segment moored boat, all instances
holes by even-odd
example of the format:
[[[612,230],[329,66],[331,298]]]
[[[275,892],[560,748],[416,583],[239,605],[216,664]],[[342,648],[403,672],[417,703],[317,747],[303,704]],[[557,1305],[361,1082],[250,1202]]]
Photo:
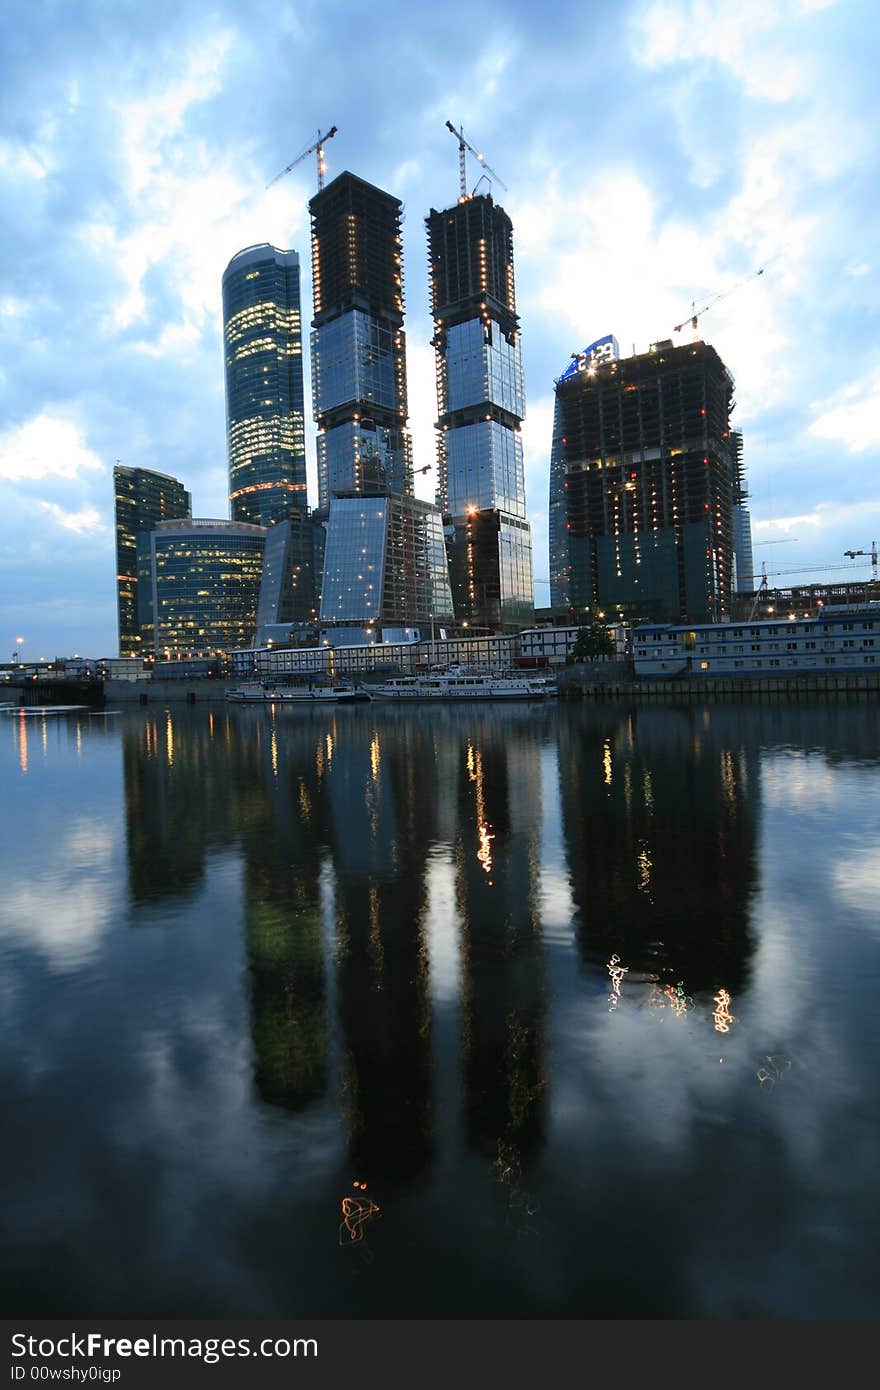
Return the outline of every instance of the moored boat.
[[[397,678],[371,687],[372,697],[393,700],[476,700],[545,699],[548,695],[548,688],[543,682],[529,677],[498,676],[486,673],[447,672]]]
[[[226,693],[226,700],[233,703],[291,705],[300,705],[316,703],[331,703],[335,704],[368,702],[372,696],[362,688],[353,686],[343,682],[331,683],[316,683],[311,685],[274,687],[255,682],[245,683]]]

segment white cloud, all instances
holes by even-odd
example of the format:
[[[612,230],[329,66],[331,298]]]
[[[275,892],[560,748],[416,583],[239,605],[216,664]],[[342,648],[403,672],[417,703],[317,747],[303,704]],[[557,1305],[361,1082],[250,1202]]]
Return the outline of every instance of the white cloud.
[[[791,27],[814,11],[827,7],[831,0],[778,0],[772,5],[765,0],[739,0],[734,4],[719,0],[655,0],[634,18],[634,57],[648,69],[689,62],[697,64],[691,77],[696,81],[711,75],[711,63],[729,69],[742,83],[748,97],[782,104],[805,92],[810,82],[810,65],[797,55]]]
[[[866,924],[876,932],[880,914],[880,840],[876,840],[847,854],[845,861],[836,866],[833,872],[834,887],[838,899],[863,916]]]
[[[88,534],[104,531],[108,529],[99,512],[94,506],[87,506],[77,511],[67,511],[56,503],[42,500],[39,505],[43,510],[49,514],[58,525],[77,534]]]
[[[72,479],[84,472],[105,470],[104,462],[87,446],[83,432],[76,423],[45,411],[25,424],[6,431],[0,438],[0,478],[11,481],[37,480],[50,476]]]
[[[813,404],[810,409],[817,415],[807,431],[810,435],[840,443],[852,453],[859,453],[880,446],[880,368],[864,378],[847,386],[823,402]]]

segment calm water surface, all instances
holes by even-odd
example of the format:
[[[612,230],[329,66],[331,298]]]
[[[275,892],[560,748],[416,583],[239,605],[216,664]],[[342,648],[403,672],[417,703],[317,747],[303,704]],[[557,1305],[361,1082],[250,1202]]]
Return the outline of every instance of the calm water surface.
[[[878,1062],[880,1027],[880,719],[876,707],[837,704],[818,707],[345,709],[341,710],[153,709],[0,723],[3,890],[0,906],[0,1075],[4,1108],[2,1297],[7,1316],[875,1317],[880,1309]]]

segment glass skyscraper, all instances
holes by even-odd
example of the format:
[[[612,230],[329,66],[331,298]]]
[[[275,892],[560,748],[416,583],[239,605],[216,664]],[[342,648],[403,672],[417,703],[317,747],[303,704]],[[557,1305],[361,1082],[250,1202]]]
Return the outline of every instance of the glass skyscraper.
[[[345,493],[412,492],[411,442],[406,427],[407,403],[400,201],[346,171],[311,200],[314,314],[311,338],[313,403],[317,426],[319,510],[329,509],[333,497]]]
[[[466,197],[443,211],[432,210],[426,221],[429,245],[432,313],[434,317],[439,419],[437,503],[448,517],[449,554],[457,618],[473,625],[496,629],[523,625],[533,620],[534,606],[530,529],[526,517],[523,452],[520,428],[525,406],[514,279],[512,223],[506,213],[486,194]]]
[[[150,563],[155,652],[210,654],[253,645],[267,529],[231,520],[190,519],[159,524],[150,534]]]
[[[238,252],[226,268],[222,281],[230,507],[233,520],[264,526],[307,514],[307,505],[299,258],[297,252],[260,244]]]
[[[188,517],[191,509],[190,495],[178,480],[160,472],[117,464],[113,472],[115,500],[116,562],[119,645],[120,656],[136,656],[152,648],[152,634],[149,627],[150,597],[144,594],[139,565],[139,540],[141,541],[140,565],[143,566],[143,541],[157,524],[166,520]]]
[[[408,431],[400,200],[345,171],[311,200],[314,304],[311,341],[314,414],[318,425],[319,514],[328,516],[320,621],[378,630],[383,623],[398,626],[452,616],[452,603],[444,552],[442,518],[437,508],[414,499],[411,444]]]

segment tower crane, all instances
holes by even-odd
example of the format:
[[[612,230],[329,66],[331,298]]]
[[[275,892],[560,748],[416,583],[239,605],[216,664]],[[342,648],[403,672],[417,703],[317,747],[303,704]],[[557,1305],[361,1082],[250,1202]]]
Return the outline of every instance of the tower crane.
[[[675,333],[681,332],[689,322],[695,331],[698,326],[698,319],[716,304],[730,295],[743,285],[762,275],[764,271],[763,266],[735,284],[725,291],[715,295],[698,311],[695,307],[696,301],[692,301],[691,315],[675,326]]]
[[[463,134],[463,127],[457,130],[448,119],[445,126],[459,142],[460,202],[468,198],[466,171],[466,158],[465,151],[469,150],[481,165],[488,175],[495,179],[506,192],[508,187],[486,162],[483,155],[474,148],[465,138]]]
[[[337,128],[334,124],[326,133],[317,132],[317,140],[309,146],[266,185],[267,189],[272,186],[295,167],[311,153],[317,152],[317,170],[319,191],[323,190],[325,166],[324,159],[324,143],[337,133]]]
[[[850,549],[843,554],[852,559],[858,556],[869,556],[871,560],[872,570],[872,582],[876,584],[878,576],[878,551],[876,541],[872,541],[872,547],[870,551]]]
[[[856,569],[861,567],[854,564],[844,565],[822,565],[810,567],[801,567],[767,572],[766,563],[763,563],[760,583],[754,595],[754,599],[748,621],[752,621],[761,595],[768,592],[770,588],[768,578],[777,576],[807,574],[811,572],[825,572]]]

